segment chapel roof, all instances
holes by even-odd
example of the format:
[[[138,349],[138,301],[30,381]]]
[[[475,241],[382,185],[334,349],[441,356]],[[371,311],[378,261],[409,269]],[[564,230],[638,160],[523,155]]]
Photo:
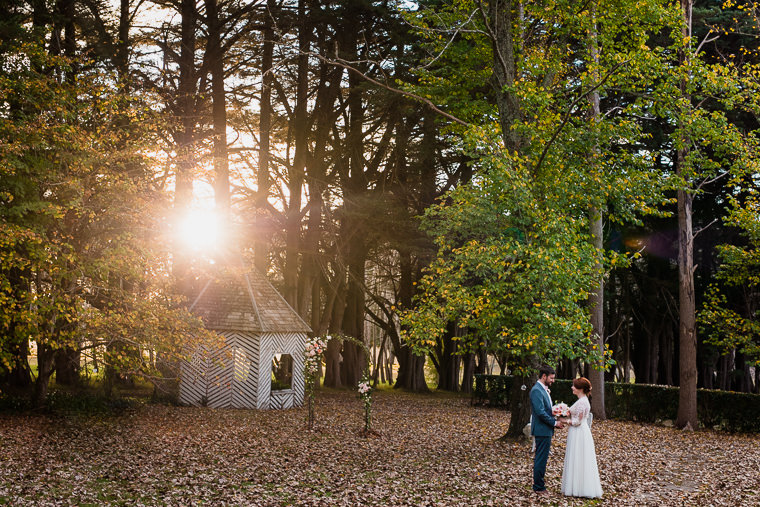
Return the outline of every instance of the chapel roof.
[[[308,333],[312,330],[265,277],[254,270],[218,273],[201,284],[201,289],[190,307],[190,311],[202,319],[207,329],[221,331],[225,330],[255,333],[271,332],[276,333]]]

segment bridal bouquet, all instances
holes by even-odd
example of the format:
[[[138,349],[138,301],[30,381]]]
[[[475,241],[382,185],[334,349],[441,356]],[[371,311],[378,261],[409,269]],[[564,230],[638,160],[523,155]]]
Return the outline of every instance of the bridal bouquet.
[[[563,417],[568,417],[570,414],[568,405],[562,402],[555,404],[552,408],[552,413],[556,418]]]

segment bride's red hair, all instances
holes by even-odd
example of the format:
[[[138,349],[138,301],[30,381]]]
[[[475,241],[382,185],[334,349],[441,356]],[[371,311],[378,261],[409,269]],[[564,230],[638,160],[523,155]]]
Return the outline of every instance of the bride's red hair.
[[[573,386],[577,389],[582,390],[585,394],[589,394],[592,387],[590,381],[584,377],[580,377],[573,380]]]

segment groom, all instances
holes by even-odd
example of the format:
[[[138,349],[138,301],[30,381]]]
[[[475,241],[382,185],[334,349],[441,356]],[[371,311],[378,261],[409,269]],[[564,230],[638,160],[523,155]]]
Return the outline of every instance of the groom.
[[[549,388],[555,379],[555,370],[548,366],[539,367],[539,379],[530,391],[531,413],[531,433],[535,438],[535,451],[533,473],[533,491],[540,495],[547,494],[544,478],[546,470],[546,466],[551,445],[551,441],[555,428],[562,428],[563,424],[555,420],[552,413],[552,403]]]

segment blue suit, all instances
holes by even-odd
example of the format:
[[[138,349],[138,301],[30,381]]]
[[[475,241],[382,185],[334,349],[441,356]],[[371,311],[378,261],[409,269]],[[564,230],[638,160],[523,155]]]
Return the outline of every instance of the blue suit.
[[[530,392],[531,412],[531,434],[535,437],[536,447],[534,459],[533,478],[533,491],[541,491],[546,489],[544,480],[547,462],[551,444],[551,440],[554,433],[555,420],[552,414],[552,405],[551,398],[540,382],[536,382]]]

